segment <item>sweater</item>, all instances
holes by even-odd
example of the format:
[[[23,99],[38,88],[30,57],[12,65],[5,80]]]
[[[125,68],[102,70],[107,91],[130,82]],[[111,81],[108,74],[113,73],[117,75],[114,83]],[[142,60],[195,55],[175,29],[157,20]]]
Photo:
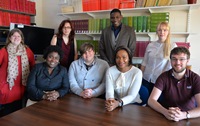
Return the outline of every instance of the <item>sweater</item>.
[[[18,61],[19,65],[18,66],[18,70],[19,74],[18,75],[14,81],[14,85],[12,89],[13,90],[10,90],[9,85],[7,81],[7,76],[8,58],[8,53],[5,47],[0,50],[0,104],[6,104],[11,103],[18,100],[22,99],[24,95],[25,90],[25,86],[22,85],[22,72],[21,57],[19,56],[17,56]],[[34,55],[32,51],[28,47],[26,48],[27,56],[29,61],[30,69],[31,70],[35,64]]]

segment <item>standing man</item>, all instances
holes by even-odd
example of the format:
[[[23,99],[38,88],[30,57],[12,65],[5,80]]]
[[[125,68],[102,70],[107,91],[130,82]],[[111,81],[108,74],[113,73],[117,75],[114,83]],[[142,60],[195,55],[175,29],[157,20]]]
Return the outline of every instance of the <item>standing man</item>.
[[[133,55],[135,49],[136,43],[136,36],[133,27],[130,27],[125,25],[121,23],[123,16],[122,18],[121,11],[118,9],[113,9],[110,13],[111,26],[108,27],[103,30],[101,36],[99,44],[99,49],[100,57],[104,60],[108,62],[110,66],[114,65],[114,53],[117,47],[122,46],[122,45],[128,47]]]
[[[197,74],[188,69],[186,69],[187,64],[189,61],[190,57],[190,53],[188,49],[184,47],[175,47],[171,52],[170,57],[172,69],[161,74],[158,78],[155,84],[152,92],[148,100],[148,103],[150,107],[162,114],[168,119],[170,120],[177,121],[185,119],[200,117],[200,76]],[[163,98],[160,104],[158,101],[158,97],[159,98],[162,93]]]

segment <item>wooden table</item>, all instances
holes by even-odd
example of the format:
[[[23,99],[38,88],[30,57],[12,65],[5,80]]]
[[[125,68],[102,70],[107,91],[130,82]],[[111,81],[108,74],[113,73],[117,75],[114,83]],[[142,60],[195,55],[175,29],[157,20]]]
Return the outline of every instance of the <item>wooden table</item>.
[[[84,99],[78,96],[72,94],[68,94],[63,98],[56,101],[51,102],[47,101],[42,101],[26,108],[20,110],[4,117],[0,118],[0,126],[65,126],[69,125],[82,126],[118,126],[116,125],[124,126],[128,126],[132,125],[137,126],[200,126],[200,118],[193,119],[176,122],[167,120],[164,116],[156,112],[148,107],[143,107],[135,105],[127,105],[122,108],[118,108],[111,112],[106,111],[104,107],[104,100],[96,98],[88,99]]]

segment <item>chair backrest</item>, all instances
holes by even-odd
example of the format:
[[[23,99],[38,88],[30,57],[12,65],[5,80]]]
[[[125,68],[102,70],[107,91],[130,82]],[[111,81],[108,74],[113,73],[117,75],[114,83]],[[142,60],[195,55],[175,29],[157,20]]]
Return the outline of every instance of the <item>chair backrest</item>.
[[[141,85],[141,87],[139,91],[140,97],[140,98],[142,101],[142,103],[138,104],[144,106],[147,104],[147,103],[149,96],[150,95],[148,90],[145,86]]]

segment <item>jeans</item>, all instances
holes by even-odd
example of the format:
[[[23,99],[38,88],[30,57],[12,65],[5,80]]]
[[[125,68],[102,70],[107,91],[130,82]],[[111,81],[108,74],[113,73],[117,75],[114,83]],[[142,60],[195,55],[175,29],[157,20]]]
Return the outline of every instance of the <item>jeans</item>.
[[[132,103],[136,105],[141,105],[142,106],[146,105],[149,97],[149,92],[147,88],[145,86],[141,85],[141,87],[139,91],[140,98],[142,101],[142,103]]]
[[[148,89],[149,93],[150,95],[153,89],[154,85],[154,84],[150,82],[146,81],[148,80],[143,79],[142,81],[142,85],[146,87]]]
[[[143,79],[142,81],[142,85],[146,87],[148,89],[149,93],[149,95],[150,95],[154,87],[154,84],[150,82],[146,81],[148,80]],[[162,93],[158,100],[159,103],[161,103],[163,99],[163,96]]]

